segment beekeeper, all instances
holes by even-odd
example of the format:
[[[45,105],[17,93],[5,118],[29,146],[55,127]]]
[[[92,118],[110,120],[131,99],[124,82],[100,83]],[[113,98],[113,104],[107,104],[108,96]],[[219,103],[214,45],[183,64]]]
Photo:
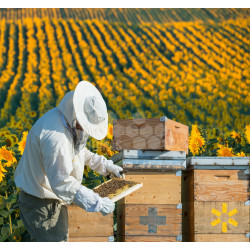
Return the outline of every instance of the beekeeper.
[[[30,234],[32,241],[67,241],[68,237],[68,222],[67,205],[73,202],[80,207],[89,212],[100,212],[105,215],[113,212],[115,205],[109,198],[102,198],[96,193],[81,184],[85,165],[102,175],[106,176],[111,173],[119,177],[122,168],[113,164],[112,160],[107,160],[105,157],[91,152],[85,147],[89,136],[99,140],[103,139],[107,135],[108,121],[107,107],[100,93],[95,86],[86,81],[81,81],[77,86],[75,90],[67,93],[61,101],[59,105],[46,113],[36,122],[29,132],[27,137],[25,150],[18,166],[15,172],[15,181],[16,185],[20,190],[19,202],[21,217],[24,225]]]

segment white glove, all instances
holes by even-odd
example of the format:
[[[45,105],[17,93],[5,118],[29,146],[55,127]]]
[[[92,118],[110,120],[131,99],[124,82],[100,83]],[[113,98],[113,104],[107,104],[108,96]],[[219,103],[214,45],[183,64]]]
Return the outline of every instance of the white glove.
[[[115,204],[112,200],[107,197],[103,197],[105,198],[102,198],[101,203],[102,201],[102,209],[101,207],[100,211],[102,214],[104,216],[113,212],[115,208]]]
[[[96,193],[92,190],[82,185],[81,185],[80,189],[77,192],[74,198],[73,202],[78,206],[82,208],[88,212],[98,212],[101,210],[102,206],[102,198]]]
[[[121,176],[120,172],[123,171],[123,168],[114,164],[109,164],[111,165],[106,166],[107,171],[109,174],[113,174],[117,176],[119,178],[121,178]]]

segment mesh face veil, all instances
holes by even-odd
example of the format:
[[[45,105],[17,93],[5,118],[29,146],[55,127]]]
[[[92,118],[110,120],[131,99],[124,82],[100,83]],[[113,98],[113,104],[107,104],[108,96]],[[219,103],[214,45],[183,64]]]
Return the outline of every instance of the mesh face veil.
[[[71,127],[73,131],[74,145],[75,150],[78,151],[82,150],[86,145],[88,140],[89,136],[84,130],[80,130],[76,129],[76,123],[77,123],[75,111],[73,115],[74,118],[72,122],[72,127]]]
[[[77,121],[74,112],[74,118],[72,122],[71,127],[66,120],[62,114],[62,119],[64,123],[64,124],[69,130],[72,135],[74,143],[74,149],[78,152],[84,148],[86,146],[89,136],[84,130],[80,130],[76,129],[76,125]]]

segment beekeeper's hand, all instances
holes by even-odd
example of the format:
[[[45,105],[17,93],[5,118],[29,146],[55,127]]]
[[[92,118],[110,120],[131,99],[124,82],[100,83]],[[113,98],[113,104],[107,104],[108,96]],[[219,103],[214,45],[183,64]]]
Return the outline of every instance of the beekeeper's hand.
[[[112,200],[107,197],[103,197],[105,198],[102,198],[102,209],[101,207],[100,211],[102,214],[104,216],[113,212],[115,208],[115,204]]]
[[[121,176],[120,172],[123,171],[123,168],[114,164],[111,164],[106,167],[108,173],[110,174],[114,174],[116,177],[121,178]]]

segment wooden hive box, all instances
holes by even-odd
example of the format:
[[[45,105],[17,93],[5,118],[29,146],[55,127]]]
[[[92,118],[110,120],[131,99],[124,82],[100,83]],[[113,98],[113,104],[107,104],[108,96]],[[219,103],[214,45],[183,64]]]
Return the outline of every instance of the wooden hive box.
[[[81,208],[73,204],[73,205],[68,206],[69,231],[69,242],[105,242],[114,241],[113,226],[113,214],[111,214],[104,216],[101,213],[87,212]]]
[[[163,150],[180,151],[184,151],[188,154],[188,126],[182,124],[175,121],[169,119],[164,116],[160,118],[131,119],[115,120],[113,124],[113,145],[115,149],[119,151],[125,149],[148,150]]]
[[[122,166],[127,171],[125,179],[142,183],[143,185],[140,189],[130,194],[118,202],[117,211],[117,237],[118,241],[135,242],[137,241],[142,242],[149,241],[153,242],[160,241],[182,241],[182,217],[181,194],[181,172],[185,167],[185,152],[148,151],[132,150],[124,150],[113,158],[115,163]]]
[[[224,241],[249,242],[250,232],[250,212],[249,189],[249,157],[192,157],[187,159],[187,170],[183,171],[182,180],[182,194],[183,216],[183,241],[203,241],[207,242],[212,241]]]

